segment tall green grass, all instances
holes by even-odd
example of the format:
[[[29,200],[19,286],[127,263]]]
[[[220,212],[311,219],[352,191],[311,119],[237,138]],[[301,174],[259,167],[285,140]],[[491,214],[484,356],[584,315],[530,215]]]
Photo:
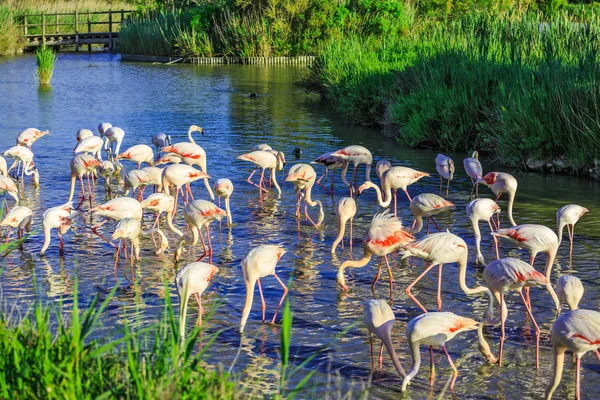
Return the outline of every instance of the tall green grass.
[[[394,38],[364,38],[352,35],[343,41],[330,41],[310,71],[305,84],[323,93],[341,113],[355,122],[381,124],[404,144],[467,152],[472,149],[487,150],[503,163],[523,168],[537,168],[549,165],[553,168],[588,173],[600,151],[600,117],[597,105],[600,98],[600,18],[594,13],[583,23],[566,13],[549,18],[535,12],[518,15],[478,13],[441,21],[429,21],[407,35]]]
[[[36,56],[37,72],[38,78],[40,85],[49,85],[52,77],[56,60],[56,56],[53,50],[48,47],[44,46],[39,46],[36,51]]]
[[[21,50],[23,43],[21,34],[15,22],[13,11],[8,7],[4,5],[0,5],[0,56],[15,54]]]

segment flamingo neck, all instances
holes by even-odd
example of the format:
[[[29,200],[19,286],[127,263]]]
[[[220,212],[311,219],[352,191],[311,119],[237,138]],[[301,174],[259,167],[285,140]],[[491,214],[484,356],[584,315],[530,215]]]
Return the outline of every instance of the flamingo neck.
[[[488,297],[489,302],[484,317],[489,319],[493,318],[493,296],[491,291],[486,287],[481,285],[474,288],[469,288],[466,284],[467,257],[467,251],[464,255],[458,262],[459,274],[459,286],[462,291],[467,295],[473,295],[484,292]]]
[[[178,293],[180,299],[179,326],[180,346],[180,350],[184,349],[185,337],[185,326],[186,322],[187,310],[189,299],[189,295],[187,292],[187,285],[183,288],[183,293]]]
[[[332,245],[331,252],[331,253],[335,253],[335,250],[338,245],[343,239],[345,232],[345,228],[347,221],[347,219],[342,219],[341,215],[339,218],[339,231],[337,236]]]
[[[563,231],[566,224],[560,221],[557,221],[557,227],[558,245],[559,248],[561,244],[563,236]]]
[[[410,233],[415,234],[421,232],[423,228],[423,219],[421,215],[415,215],[416,224],[414,228],[405,228],[406,231]]]
[[[344,270],[347,268],[360,268],[365,266],[370,260],[373,254],[365,248],[364,251],[364,255],[362,259],[356,260],[348,260],[343,263],[339,268],[337,274],[337,281],[340,286],[345,287],[345,283]]]
[[[195,144],[196,144],[195,140],[193,139],[192,134],[193,130],[188,130],[188,139],[190,143]]]
[[[479,221],[472,217],[470,218],[472,226],[472,227],[474,234],[476,247],[477,255],[477,259],[483,258],[480,248],[481,238],[481,234],[479,225]]]
[[[43,222],[42,225],[43,225],[44,233],[44,242],[41,250],[40,251],[40,256],[43,256],[48,248],[50,244],[51,238],[51,230],[52,228]]]
[[[175,233],[181,237],[184,236],[183,232],[182,232],[177,228],[173,225],[173,213],[174,212],[170,211],[166,213],[166,218],[168,227]]]
[[[411,354],[413,359],[413,363],[411,368],[407,374],[404,378],[402,385],[402,391],[405,391],[407,386],[410,381],[418,372],[420,368],[421,362],[421,358],[419,344],[418,342],[412,342],[409,336],[409,340],[408,338]]]
[[[351,185],[347,180],[346,175],[347,177],[347,172],[349,164],[347,160],[344,160],[344,164],[341,173],[341,179],[342,181],[347,187],[351,187]]]
[[[225,201],[225,208],[227,216],[228,225],[231,226],[232,224],[232,217],[230,209],[230,198],[231,197],[227,196],[224,201]]]
[[[403,379],[406,375],[406,374],[398,358],[392,343],[391,337],[391,333],[393,325],[396,320],[390,320],[385,323],[378,328],[383,331],[378,336],[382,341],[388,352],[397,371]]]
[[[554,347],[554,368],[553,366],[554,373],[552,381],[548,386],[546,390],[546,399],[549,400],[551,399],[554,392],[558,386],[561,380],[563,371],[565,354],[566,348],[555,344]]]
[[[365,179],[366,181],[370,181],[371,180],[370,177],[371,169],[372,167],[370,163],[368,164],[366,164],[365,175]]]
[[[516,193],[516,191],[515,190],[511,190],[508,194],[508,199],[507,210],[509,222],[510,222],[512,226],[516,226],[517,225],[513,217],[513,206]]]
[[[270,174],[271,178],[273,184],[276,188],[279,196],[281,196],[281,190],[277,182],[276,177],[276,168],[274,167],[275,168],[270,168],[271,176]]]
[[[73,199],[75,187],[76,178],[76,174],[71,173],[70,190],[69,197],[67,201],[67,202],[71,202]]]
[[[242,315],[240,325],[240,333],[243,333],[244,328],[246,324],[250,311],[252,306],[254,294],[254,288],[256,283],[256,279],[248,279],[245,273],[246,293],[246,298],[243,310],[242,311]],[[245,269],[244,267],[244,272],[246,272]]]

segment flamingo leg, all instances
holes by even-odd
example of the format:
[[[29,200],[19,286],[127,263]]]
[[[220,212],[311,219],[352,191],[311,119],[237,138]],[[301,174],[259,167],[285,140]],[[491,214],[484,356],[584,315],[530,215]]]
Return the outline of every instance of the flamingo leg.
[[[189,183],[186,184],[186,189],[189,194],[189,195],[193,202],[195,199],[191,190],[191,184]]]
[[[441,195],[442,191],[442,187],[443,183],[441,175],[440,176],[440,188],[439,192]]]
[[[390,266],[389,263],[387,255],[384,255],[384,258],[386,262],[388,272],[390,288],[390,297],[392,296],[393,292],[393,274]]]
[[[525,305],[527,311],[534,325],[536,333],[536,369],[539,369],[539,345],[540,333],[540,329],[535,320],[533,316],[532,311],[530,305],[528,305],[524,296],[521,289],[520,291],[519,289],[519,293]]]
[[[333,194],[332,189],[333,191],[333,185],[332,183],[332,188],[331,190],[321,184],[321,180],[324,178],[326,178],[328,173],[328,169],[326,167],[325,173],[316,181],[317,185],[321,186],[328,194]]]
[[[208,223],[205,228],[206,228],[207,239],[208,243],[209,255],[209,262],[212,263],[212,256],[213,252],[211,240],[210,235]]]
[[[496,252],[497,260],[499,259],[499,251],[498,240],[496,236],[493,236],[495,247]],[[488,224],[492,233],[494,230],[490,221],[488,219]],[[493,216],[491,220],[493,221]]]
[[[370,341],[370,345],[371,363],[371,368],[373,368],[374,360],[373,343],[373,335],[370,331],[369,335]]]
[[[576,398],[577,400],[581,399],[580,392],[580,378],[581,362],[581,358],[578,356],[576,360]]]
[[[92,202],[92,191],[90,179],[89,173],[87,176],[88,188],[89,196],[89,200],[90,208],[92,208],[93,207]]]
[[[395,189],[393,194],[394,200],[394,217],[397,217],[397,189]]]
[[[350,259],[352,259],[352,250],[353,232],[353,218],[350,218],[350,232],[349,230],[350,236],[349,240],[350,252]]]
[[[572,229],[569,229],[569,230],[570,246],[569,258],[570,260],[572,259],[572,255],[574,236],[574,226],[573,224]],[[567,228],[569,228],[569,225],[567,225]]]
[[[201,299],[198,293],[194,293],[199,309],[199,312],[197,324],[200,327],[202,324],[203,308],[201,303]]]
[[[372,290],[373,289],[376,283],[380,277],[382,264],[383,260],[383,257],[380,257],[380,262],[378,267],[378,271],[376,276],[371,286]]]
[[[499,366],[502,367],[502,362],[503,350],[505,335],[505,319],[503,314],[504,300],[504,295],[505,294],[501,293],[500,297],[501,329],[500,341],[499,360]]]
[[[264,190],[267,191],[260,186],[262,185],[256,184],[251,180],[251,179],[255,173],[258,167],[255,167],[254,169],[247,179],[247,182],[256,187],[260,189],[260,193],[261,192]],[[265,178],[263,177],[261,177],[261,180]],[[264,169],[263,172],[264,174]]]
[[[431,217],[430,215],[427,219],[427,228],[426,232],[428,236],[430,233],[430,223]],[[416,222],[416,218],[413,224],[413,229]]]
[[[472,197],[475,190],[475,182],[473,178],[474,177],[469,176],[470,179],[472,183],[472,189],[470,193],[470,198]]]
[[[435,373],[434,358],[433,346],[429,346],[430,358],[430,386],[433,386],[435,377]]]
[[[258,279],[257,282],[261,299],[262,309],[262,321],[264,324],[266,317],[266,303],[264,299],[264,298],[260,281],[260,279]]]
[[[478,186],[479,184],[477,180],[475,183],[476,194],[476,198],[478,198]]]
[[[432,263],[429,267],[428,267],[407,287],[405,291],[408,296],[426,313],[428,312],[425,308],[416,298],[411,292],[411,290],[429,271],[436,265]]]
[[[451,382],[450,389],[452,390],[454,386],[458,375],[458,371],[451,358],[445,346],[442,346],[443,349],[446,355],[450,365],[453,370],[453,377]]]
[[[442,231],[438,225],[433,217],[434,216],[429,217],[431,218],[431,220],[438,231],[439,232],[441,232]]]
[[[64,256],[64,242],[62,238],[62,235],[59,229],[58,233],[59,239],[59,254],[60,256]]]
[[[449,197],[449,187],[450,179],[448,179],[447,184],[446,196]]]
[[[284,290],[284,292],[278,305],[272,320],[270,324],[274,324],[278,312],[288,292],[288,288],[287,287],[275,273],[273,274],[278,281],[280,283]]]
[[[438,284],[437,298],[438,312],[442,310],[442,301],[441,294],[442,276],[442,272],[443,264],[439,264]]]
[[[320,224],[316,224],[310,217],[307,211],[308,206],[308,202],[307,204],[306,202],[304,212],[306,219],[311,222],[312,225],[317,229],[319,228]]]
[[[412,202],[412,199],[408,192],[406,188],[403,189],[403,190],[407,196],[410,202],[411,200]]]
[[[5,244],[8,244],[9,243],[9,239],[12,232],[12,227],[9,227],[8,235],[7,235],[6,239]]]
[[[381,372],[382,371],[383,353],[383,342],[381,342],[380,347],[379,356],[378,358],[379,362],[379,366]]]

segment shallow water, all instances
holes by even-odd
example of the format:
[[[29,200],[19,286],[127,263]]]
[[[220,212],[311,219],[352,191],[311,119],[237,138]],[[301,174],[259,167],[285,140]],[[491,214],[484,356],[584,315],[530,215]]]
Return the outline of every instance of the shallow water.
[[[79,280],[79,301],[85,306],[97,292],[107,293],[119,283],[117,295],[104,315],[102,333],[117,334],[124,321],[134,321],[136,309],[142,324],[154,323],[162,312],[166,280],[174,303],[178,302],[173,281],[177,269],[197,258],[201,248],[185,254],[180,266],[172,263],[172,249],[164,256],[155,256],[149,239],[143,240],[141,261],[136,263],[134,281],[122,262],[114,275],[111,246],[83,230],[65,235],[66,257],[59,258],[56,239],[43,259],[38,256],[43,240],[40,223],[43,210],[66,202],[69,188],[69,165],[78,128],[94,129],[103,120],[126,130],[122,150],[136,143],[150,144],[151,135],[162,130],[172,135],[174,142],[183,141],[189,124],[199,124],[207,134],[198,141],[208,154],[208,172],[214,180],[225,176],[235,183],[232,205],[234,225],[231,232],[213,223],[214,263],[221,269],[203,300],[206,312],[215,312],[205,323],[208,333],[224,330],[207,352],[206,368],[230,367],[241,344],[241,352],[233,368],[250,388],[260,388],[266,396],[277,388],[279,361],[279,327],[261,323],[261,310],[257,296],[242,342],[237,331],[245,294],[240,262],[251,247],[265,243],[282,243],[287,250],[276,270],[284,282],[290,281],[294,315],[292,354],[297,365],[317,350],[320,354],[292,379],[291,387],[311,369],[318,370],[312,382],[317,386],[302,397],[333,396],[353,388],[353,398],[371,381],[370,398],[396,398],[400,393],[400,381],[386,354],[382,371],[372,375],[367,332],[362,323],[362,300],[372,298],[390,299],[385,269],[373,294],[370,289],[377,261],[348,275],[349,292],[341,293],[335,281],[336,267],[349,257],[348,245],[332,257],[329,250],[338,230],[334,203],[348,192],[338,179],[334,201],[318,187],[312,193],[325,204],[325,228],[319,232],[304,223],[298,232],[294,212],[295,197],[292,186],[277,176],[284,192],[280,200],[271,195],[260,202],[257,189],[244,181],[253,166],[234,159],[263,141],[286,153],[288,165],[310,161],[322,153],[351,144],[362,144],[372,151],[376,163],[381,158],[433,174],[409,188],[411,195],[439,190],[434,161],[436,152],[406,148],[380,135],[377,129],[345,125],[327,105],[292,84],[304,72],[300,67],[272,66],[225,66],[157,65],[120,62],[118,57],[105,54],[60,54],[50,89],[40,89],[34,80],[35,61],[32,56],[0,59],[0,151],[12,146],[18,133],[29,126],[52,131],[32,147],[42,180],[39,191],[26,184],[22,204],[33,209],[35,236],[27,241],[24,252],[16,251],[3,261],[3,273],[0,279],[3,308],[25,310],[33,297],[33,276],[37,277],[38,293],[47,301],[71,301],[75,279]],[[541,369],[535,370],[533,329],[516,294],[508,295],[509,310],[504,368],[486,365],[477,348],[476,332],[464,333],[447,344],[448,349],[460,371],[454,394],[461,398],[541,398],[551,373],[552,351],[548,333],[553,320],[553,303],[545,290],[532,289],[533,312],[542,329]],[[568,242],[561,247],[553,273],[553,282],[562,274],[575,273],[587,288],[581,307],[597,310],[600,291],[598,287],[600,234],[596,209],[600,199],[600,185],[585,179],[514,172],[519,182],[514,213],[517,223],[540,223],[554,228],[556,208],[572,202],[591,209],[576,226],[573,262],[568,261]],[[398,255],[390,256],[395,280],[392,306],[397,318],[392,338],[406,370],[411,360],[404,335],[407,322],[421,312],[404,293],[404,288],[424,269],[419,259],[401,267]],[[456,204],[456,212],[438,216],[439,224],[464,238],[471,248],[467,285],[474,286],[483,278],[474,268],[474,240],[463,209],[469,199],[470,183],[462,168],[463,154],[452,154],[458,169],[448,199]],[[484,297],[467,297],[458,289],[456,264],[444,267],[443,310],[480,319],[487,303]],[[451,372],[443,355],[436,353],[437,375],[433,389],[429,388],[428,359],[410,387],[406,398],[450,397],[445,387]],[[377,209],[374,191],[367,191],[359,198],[359,210],[354,222],[354,258],[362,256],[361,237]],[[598,362],[590,354],[583,359],[582,393],[590,399],[600,388]],[[428,309],[434,310],[437,275],[433,270],[413,291]],[[281,287],[273,277],[263,278],[269,320],[281,295]],[[574,368],[569,361],[556,398],[574,397]],[[492,243],[482,222],[483,250],[487,260],[493,259]],[[529,255],[501,241],[501,255],[517,255],[526,261]],[[399,215],[408,222],[412,221],[405,196],[399,193]],[[500,329],[490,330],[488,337],[496,353]],[[192,186],[196,198],[209,198],[202,184]],[[197,314],[197,306],[191,301],[188,328]],[[97,186],[96,202],[103,201],[102,185]],[[297,160],[291,152],[296,146],[304,151]],[[244,95],[252,91],[261,95],[253,100]],[[491,191],[481,187],[481,195],[492,197]],[[543,271],[544,254],[535,263]],[[111,225],[102,230],[112,234]]]

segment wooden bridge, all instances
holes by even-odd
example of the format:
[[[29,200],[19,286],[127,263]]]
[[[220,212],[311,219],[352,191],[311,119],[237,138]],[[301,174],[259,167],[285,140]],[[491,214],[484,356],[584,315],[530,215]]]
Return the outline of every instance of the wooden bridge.
[[[76,11],[71,13],[35,14],[29,14],[18,17],[21,23],[18,27],[22,29],[27,48],[34,48],[41,45],[52,46],[59,46],[74,45],[77,52],[81,47],[87,45],[87,50],[91,52],[91,46],[95,44],[103,45],[111,51],[115,50],[119,40],[119,32],[121,25],[133,11],[127,10],[111,10],[102,12],[80,12]]]

